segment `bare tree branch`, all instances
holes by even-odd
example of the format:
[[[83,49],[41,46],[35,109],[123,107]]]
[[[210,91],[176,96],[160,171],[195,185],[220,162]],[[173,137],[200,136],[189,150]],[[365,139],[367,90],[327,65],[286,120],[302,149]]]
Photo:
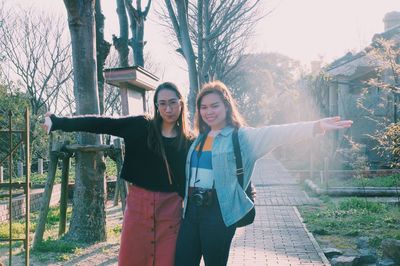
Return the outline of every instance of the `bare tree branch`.
[[[161,18],[165,21],[165,14],[168,13],[170,26],[174,31],[178,46],[177,51],[181,51],[187,63],[190,83],[189,102],[189,109],[193,114],[194,99],[198,89],[203,83],[211,79],[218,78],[223,80],[226,74],[236,67],[254,27],[262,15],[257,12],[256,8],[259,4],[261,0],[208,0],[186,1],[177,1],[165,0],[165,7],[168,12],[160,13]]]
[[[2,75],[8,75],[10,80],[19,80],[24,89],[29,96],[33,114],[37,115],[43,108],[54,108],[47,103],[58,103],[53,99],[58,99],[57,95],[62,85],[70,80],[72,74],[70,45],[65,41],[66,35],[64,30],[65,26],[61,20],[44,14],[37,14],[31,10],[26,10],[18,9],[9,14],[1,13],[3,23],[0,29],[0,48],[4,60],[1,67]],[[5,73],[4,69],[9,69],[12,73]]]

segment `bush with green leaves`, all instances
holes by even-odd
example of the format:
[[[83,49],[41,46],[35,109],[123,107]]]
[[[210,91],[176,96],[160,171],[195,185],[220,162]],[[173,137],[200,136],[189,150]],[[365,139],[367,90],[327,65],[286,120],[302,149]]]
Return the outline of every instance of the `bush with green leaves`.
[[[380,155],[386,157],[388,162],[390,163],[391,167],[398,168],[400,167],[400,122],[388,125],[381,134],[377,136],[377,140],[379,144],[376,149],[377,149]]]

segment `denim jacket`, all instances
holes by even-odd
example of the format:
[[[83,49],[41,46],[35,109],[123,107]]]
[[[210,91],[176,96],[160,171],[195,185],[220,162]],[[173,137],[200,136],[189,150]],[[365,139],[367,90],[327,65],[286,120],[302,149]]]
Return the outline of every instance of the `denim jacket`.
[[[233,127],[227,126],[214,138],[212,149],[212,165],[216,192],[222,215],[225,225],[229,226],[234,224],[239,220],[253,207],[253,203],[247,196],[245,192],[237,181],[236,168],[232,139]],[[312,138],[315,121],[307,122],[268,126],[256,128],[246,127],[241,127],[238,132],[244,171],[244,184],[246,188],[249,184],[256,160],[270,152],[275,148],[282,145],[291,144],[303,140]],[[186,190],[184,202],[183,218],[186,210],[190,171],[190,162],[191,156],[200,139],[201,135],[194,141],[189,150],[186,162]]]

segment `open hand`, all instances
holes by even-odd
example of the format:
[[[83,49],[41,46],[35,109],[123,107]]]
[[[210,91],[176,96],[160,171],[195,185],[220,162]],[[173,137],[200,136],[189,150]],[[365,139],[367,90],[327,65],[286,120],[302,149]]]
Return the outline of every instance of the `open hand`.
[[[45,115],[45,120],[43,124],[41,124],[41,126],[47,133],[48,135],[51,129],[52,123],[50,117],[53,114],[49,112],[48,111]]]
[[[343,120],[338,116],[334,117],[330,117],[321,119],[317,121],[316,129],[317,133],[323,133],[327,131],[330,131],[342,129],[349,128],[352,126],[353,122],[352,120]]]

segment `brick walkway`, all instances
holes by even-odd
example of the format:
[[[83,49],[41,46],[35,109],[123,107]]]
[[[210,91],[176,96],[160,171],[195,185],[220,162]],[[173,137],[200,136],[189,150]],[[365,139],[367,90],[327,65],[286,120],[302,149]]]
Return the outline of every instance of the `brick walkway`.
[[[306,200],[297,187],[290,188],[286,187],[275,186],[271,188],[265,187],[257,187],[257,191],[263,192],[267,191],[266,195],[275,195],[273,198],[266,200],[260,196],[260,200],[256,201],[257,207],[257,214],[256,219],[253,225],[238,229],[234,238],[230,255],[229,265],[315,265],[330,265],[313,237],[304,226],[300,216],[295,205],[299,205],[301,201],[303,205]],[[283,197],[276,196],[280,188],[284,189]],[[292,195],[287,195],[291,189],[295,195],[302,196],[302,200]]]
[[[317,199],[309,198],[307,194],[301,190],[295,179],[288,174],[280,163],[271,159],[264,159],[258,163],[253,175],[253,181],[257,189],[256,210],[257,212],[256,219],[253,225],[238,229],[234,238],[230,255],[229,265],[312,265],[330,265],[314,238],[305,227],[296,206],[320,203]]]

